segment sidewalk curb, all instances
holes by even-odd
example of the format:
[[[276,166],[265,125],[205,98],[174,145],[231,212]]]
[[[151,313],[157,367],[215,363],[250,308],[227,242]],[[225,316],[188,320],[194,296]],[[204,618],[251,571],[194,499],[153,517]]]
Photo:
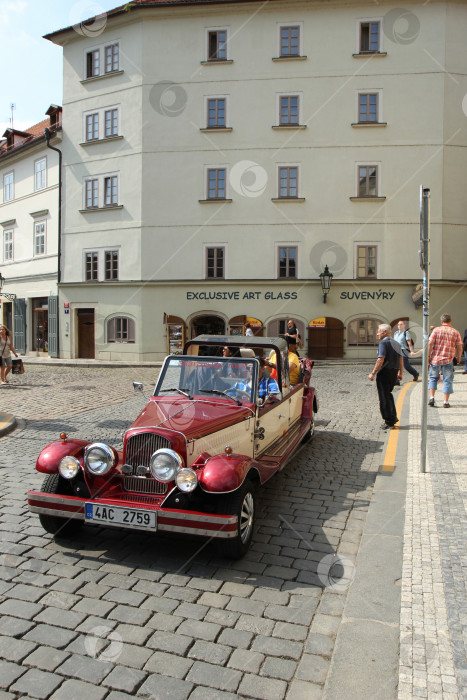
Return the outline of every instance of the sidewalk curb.
[[[0,437],[4,436],[10,432],[16,427],[17,423],[15,417],[9,414],[0,413]]]

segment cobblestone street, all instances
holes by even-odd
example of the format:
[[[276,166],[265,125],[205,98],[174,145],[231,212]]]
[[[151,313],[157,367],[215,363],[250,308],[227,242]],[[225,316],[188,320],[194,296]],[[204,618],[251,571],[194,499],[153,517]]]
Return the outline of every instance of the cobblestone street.
[[[159,370],[148,367],[118,369],[28,366],[26,373],[1,390],[2,408],[16,416],[20,427],[0,440],[2,487],[0,582],[2,626],[0,674],[3,697],[106,698],[113,700],[132,696],[200,700],[236,698],[311,700],[322,697],[336,638],[384,444],[375,386],[367,381],[367,367],[317,367],[312,378],[320,398],[316,437],[260,492],[259,513],[252,549],[244,559],[234,563],[219,558],[215,546],[202,540],[89,527],[74,541],[55,540],[41,529],[37,516],[27,512],[26,490],[39,487],[43,477],[33,470],[38,451],[64,431],[74,437],[121,444],[122,434],[145,405],[144,397],[133,394],[132,381],[142,380],[148,394]],[[329,572],[337,552],[340,572]],[[380,697],[394,697],[392,691]]]

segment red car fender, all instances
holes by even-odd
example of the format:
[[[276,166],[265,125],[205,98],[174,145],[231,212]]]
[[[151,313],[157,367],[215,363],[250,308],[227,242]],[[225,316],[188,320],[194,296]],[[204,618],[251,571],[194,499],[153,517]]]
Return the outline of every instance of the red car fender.
[[[224,493],[233,491],[239,488],[252,467],[256,469],[254,462],[251,458],[244,455],[233,454],[229,456],[222,454],[213,457],[208,460],[203,468],[198,471],[199,484],[204,491],[212,493]]]
[[[302,418],[309,419],[313,420],[313,413],[318,411],[318,403],[314,388],[305,388],[304,392],[302,408]]]
[[[62,458],[66,456],[72,456],[80,460],[83,455],[85,445],[92,444],[87,441],[74,439],[70,440],[59,440],[51,443],[41,451],[37,459],[36,466],[37,471],[48,474],[58,473],[59,464]]]

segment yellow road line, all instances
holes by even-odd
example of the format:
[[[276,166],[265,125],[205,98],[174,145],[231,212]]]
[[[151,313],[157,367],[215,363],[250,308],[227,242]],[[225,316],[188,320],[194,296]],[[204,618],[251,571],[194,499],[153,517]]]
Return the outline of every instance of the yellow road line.
[[[394,471],[399,432],[397,424],[396,427],[390,431],[383,464],[381,468],[381,471],[386,473]],[[406,393],[416,383],[412,382],[408,382],[400,391],[396,404],[396,411],[398,416],[400,416],[402,411],[402,407]]]

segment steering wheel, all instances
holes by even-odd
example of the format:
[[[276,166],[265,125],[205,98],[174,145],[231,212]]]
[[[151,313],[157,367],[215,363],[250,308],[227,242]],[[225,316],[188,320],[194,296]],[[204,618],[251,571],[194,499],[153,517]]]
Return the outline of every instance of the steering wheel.
[[[251,397],[249,392],[240,389],[235,387],[226,390],[224,393],[230,396],[233,396],[239,398],[237,399],[246,398],[250,403],[251,401]]]

